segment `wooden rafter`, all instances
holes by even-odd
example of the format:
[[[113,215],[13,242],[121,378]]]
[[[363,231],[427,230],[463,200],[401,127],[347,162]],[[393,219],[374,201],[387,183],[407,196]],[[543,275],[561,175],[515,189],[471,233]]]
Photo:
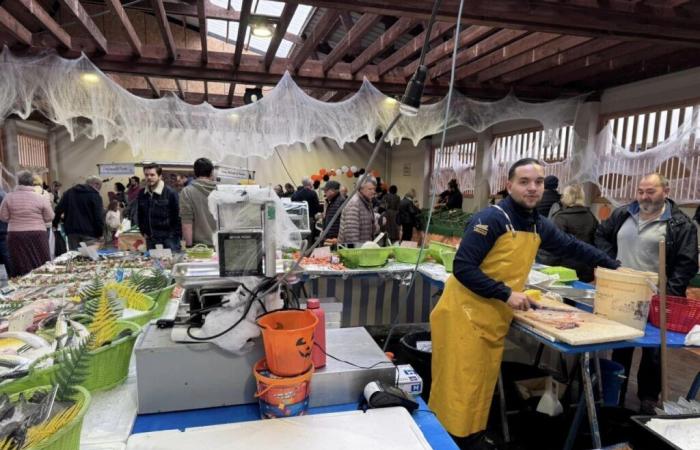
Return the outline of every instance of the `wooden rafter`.
[[[228,97],[228,104],[232,106],[233,105],[236,82],[230,82],[229,86]]]
[[[241,13],[236,42],[234,56],[234,63],[233,65],[235,71],[240,64],[241,58],[243,53],[243,49],[245,41],[245,37],[252,5],[252,0],[243,0],[241,9]]]
[[[116,17],[125,33],[127,41],[136,55],[140,55],[142,43],[122,5],[120,0],[105,0],[111,10]]]
[[[458,48],[462,48],[471,45],[492,33],[494,31],[491,27],[477,26],[473,26],[461,31],[458,41]],[[428,52],[425,58],[424,64],[429,66],[446,57],[450,56],[453,51],[455,42],[454,38],[439,45]],[[404,76],[408,78],[413,75],[419,65],[419,58],[404,67]]]
[[[198,21],[200,38],[202,53],[202,59],[205,64],[207,62],[208,54],[208,45],[207,47],[208,32],[207,21],[205,7],[206,3],[209,3],[205,0],[197,0]]]
[[[348,91],[337,91],[326,100],[323,101],[332,102],[337,102],[342,100],[348,95]]]
[[[382,75],[386,73],[408,58],[414,55],[422,49],[427,30],[426,29],[401,48],[385,59],[378,64],[379,75]],[[453,29],[457,25],[453,23],[440,22],[435,24],[431,32],[430,41],[432,41],[440,37]]]
[[[209,93],[208,95],[201,92],[191,92],[189,91],[181,93],[177,91],[161,90],[161,95],[166,96],[169,94],[177,95],[188,103],[199,104],[206,101],[215,107],[222,108],[229,108],[232,106],[242,106],[244,102],[242,97],[235,97],[232,104],[228,102],[227,95]],[[153,92],[149,89],[129,88],[128,91],[133,94],[141,97],[152,98]]]
[[[175,78],[175,81],[178,93],[180,98],[184,99],[185,95],[184,96],[184,91],[180,79]]]
[[[573,61],[601,51],[603,51],[620,44],[620,42],[610,40],[596,39],[591,42],[573,48],[521,67],[504,75],[500,78],[503,83],[511,83],[516,81],[536,74],[545,72],[550,69],[562,66]]]
[[[175,59],[177,56],[177,51],[175,43],[162,0],[151,0],[152,5],[162,38],[170,59]]]
[[[553,55],[559,54],[566,50],[591,41],[593,38],[577,36],[562,36],[558,38],[509,59],[500,63],[495,63],[478,74],[477,80],[483,82],[503,75],[530,64],[535,63]]]
[[[354,46],[379,20],[379,16],[372,14],[364,14],[343,37],[331,52],[323,61],[323,70],[327,71],[343,58],[350,48]]]
[[[32,33],[11,15],[5,8],[0,5],[0,25],[8,31],[13,36],[25,45],[32,45]]]
[[[653,42],[689,46],[700,46],[700,35],[697,31],[700,27],[700,17],[669,17],[648,13],[631,14],[629,9],[604,6],[608,4],[625,4],[630,2],[594,1],[587,1],[584,6],[568,1],[553,2],[544,0],[483,0],[470,2],[463,12],[463,19],[466,23],[507,28],[624,40]],[[427,20],[431,15],[432,2],[421,0],[357,0],[350,2],[343,0],[304,0],[305,4],[315,6],[383,15],[404,16]],[[443,21],[452,21],[457,16],[459,1],[445,1],[438,12],[437,19]],[[296,3],[298,0],[285,0]]]
[[[155,98],[159,98],[161,97],[161,93],[158,87],[156,86],[151,77],[145,76],[145,80],[149,87],[152,92],[152,93]]]
[[[275,56],[288,27],[297,9],[297,5],[293,4],[285,4],[278,23],[277,24],[273,35],[270,41],[265,57],[265,70],[268,70]]]
[[[61,3],[70,10],[73,15],[90,36],[97,46],[100,52],[104,53],[108,53],[107,41],[103,34],[87,12],[80,3],[79,0],[61,0]]]
[[[412,28],[418,23],[416,20],[408,18],[401,18],[396,22],[385,32],[352,61],[350,68],[351,73],[354,74],[371,62],[376,56],[390,46],[400,37]]]
[[[205,80],[204,83],[204,100],[205,102],[209,102],[209,90],[208,81]]]
[[[323,14],[318,24],[314,29],[310,31],[309,35],[299,50],[293,58],[291,66],[292,70],[296,71],[309,57],[314,51],[319,44],[335,27],[339,19],[339,11],[332,9],[328,9]]]
[[[53,36],[54,36],[61,45],[67,49],[71,49],[71,37],[44,9],[37,0],[19,0],[19,3],[27,10],[31,13],[33,17],[37,19],[49,32]]]
[[[457,55],[455,63],[456,67],[460,66],[483,56],[527,34],[527,32],[522,30],[501,30],[491,35],[485,39],[459,52]],[[436,78],[450,71],[452,63],[451,57],[447,57],[429,70],[429,78]]]
[[[354,21],[349,11],[341,11],[340,15],[340,19],[341,23],[345,29],[346,33],[347,33],[351,30],[354,25]]]
[[[548,33],[533,33],[497,49],[498,51],[493,52],[457,69],[455,75],[455,79],[463,79],[474,75],[493,66],[501,63],[517,55],[552,41],[560,36],[559,35]]]

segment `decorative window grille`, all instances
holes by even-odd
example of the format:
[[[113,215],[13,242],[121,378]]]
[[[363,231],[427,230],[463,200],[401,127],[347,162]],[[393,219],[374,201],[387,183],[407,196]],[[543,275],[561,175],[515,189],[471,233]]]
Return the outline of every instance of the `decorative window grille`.
[[[48,168],[48,142],[45,138],[40,138],[24,134],[17,134],[18,146],[19,165],[27,169],[40,170],[42,171]]]
[[[448,182],[453,178],[457,180],[460,189],[465,196],[469,197],[474,195],[475,183],[475,170],[477,151],[477,140],[469,140],[469,141],[444,147],[442,153],[439,148],[435,148],[433,164],[437,176],[436,189],[438,193],[442,192],[447,189]]]

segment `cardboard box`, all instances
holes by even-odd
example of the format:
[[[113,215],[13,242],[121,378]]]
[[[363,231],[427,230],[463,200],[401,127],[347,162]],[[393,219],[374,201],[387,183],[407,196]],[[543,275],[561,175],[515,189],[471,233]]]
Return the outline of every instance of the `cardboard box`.
[[[410,395],[418,395],[422,393],[423,387],[423,380],[408,363],[404,365],[398,365],[396,369],[398,373],[397,380],[398,378],[398,388],[399,388]]]

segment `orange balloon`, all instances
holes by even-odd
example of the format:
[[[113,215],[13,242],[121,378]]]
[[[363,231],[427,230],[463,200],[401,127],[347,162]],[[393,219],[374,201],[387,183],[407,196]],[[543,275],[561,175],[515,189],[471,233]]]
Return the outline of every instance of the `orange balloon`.
[[[375,170],[374,169],[371,173],[374,178],[376,178],[380,176],[380,175],[379,171]]]
[[[336,172],[335,170],[331,170],[329,175],[332,176],[336,176]]]
[[[314,174],[310,176],[310,179],[313,181],[319,181],[319,178],[318,174]]]
[[[346,173],[346,175],[348,178],[352,178],[354,175],[354,173],[350,170],[349,169]]]
[[[319,175],[322,177],[327,174],[327,172],[325,168],[321,168],[319,171]]]

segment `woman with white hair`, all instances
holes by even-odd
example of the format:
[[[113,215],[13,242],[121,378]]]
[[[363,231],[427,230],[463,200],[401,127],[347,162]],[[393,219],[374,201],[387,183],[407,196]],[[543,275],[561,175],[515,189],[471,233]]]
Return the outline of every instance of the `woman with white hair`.
[[[18,184],[14,192],[8,193],[0,206],[0,221],[8,222],[7,244],[11,262],[11,276],[16,277],[27,273],[50,260],[49,246],[47,237],[46,224],[51,222],[54,216],[54,212],[48,199],[36,194],[33,185],[33,174],[28,171],[21,171],[16,174]]]
[[[589,207],[585,206],[585,195],[581,185],[575,184],[566,187],[560,200],[562,207],[554,213],[551,219],[560,229],[589,244],[593,245],[598,222],[596,218]],[[576,270],[577,276],[581,281],[588,282],[593,281],[593,268],[579,260],[566,258],[557,260],[555,265],[562,265]]]

